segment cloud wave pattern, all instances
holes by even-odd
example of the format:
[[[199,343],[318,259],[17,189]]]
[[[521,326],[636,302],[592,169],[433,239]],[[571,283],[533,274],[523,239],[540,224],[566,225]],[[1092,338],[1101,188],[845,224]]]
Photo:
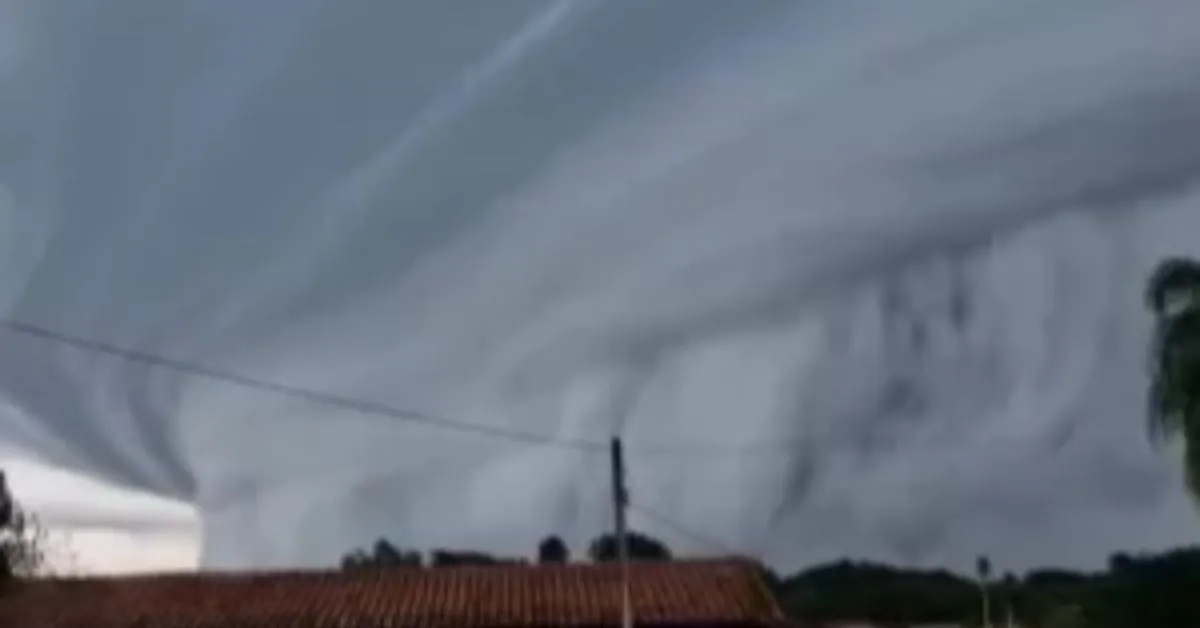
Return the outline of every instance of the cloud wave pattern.
[[[627,440],[632,497],[731,547],[788,566],[845,554],[963,566],[985,551],[1000,565],[1097,564],[1114,547],[1155,547],[1196,537],[1196,523],[1170,458],[1149,450],[1141,434],[1147,321],[1139,306],[1140,282],[1161,254],[1200,252],[1200,38],[1200,4],[1187,0],[1066,0],[1034,6],[976,0],[751,3],[716,0],[486,2],[283,0],[0,1],[0,304],[7,319],[292,386],[563,439]],[[0,437],[57,463],[198,505],[207,566],[329,564],[345,549],[385,533],[403,544],[526,551],[551,530],[577,544],[608,525],[605,455],[523,444],[325,407],[9,332],[0,342]],[[635,521],[692,552],[705,549],[635,514]]]

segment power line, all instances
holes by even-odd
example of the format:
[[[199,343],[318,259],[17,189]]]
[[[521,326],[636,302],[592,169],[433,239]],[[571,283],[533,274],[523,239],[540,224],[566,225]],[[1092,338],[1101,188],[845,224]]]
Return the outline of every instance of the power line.
[[[0,326],[12,332],[70,346],[77,349],[105,354],[131,361],[164,368],[234,385],[302,400],[310,403],[348,410],[361,414],[381,416],[451,430],[541,446],[550,446],[592,452],[605,452],[609,446],[606,442],[583,439],[569,439],[463,421],[414,410],[398,408],[383,404],[250,377],[189,362],[80,337],[17,321],[0,319]],[[626,449],[643,456],[698,455],[791,455],[804,444],[785,441],[764,441],[733,444],[674,439],[666,442],[631,442]]]
[[[105,354],[131,361],[169,369],[213,380],[302,400],[310,403],[348,410],[362,414],[375,415],[466,433],[542,446],[552,446],[586,451],[607,452],[608,443],[577,439],[561,439],[550,436],[455,420],[422,412],[397,408],[382,404],[249,377],[189,362],[116,346],[106,343],[70,335],[18,321],[0,320],[0,326],[12,332],[67,345],[77,349]]]
[[[695,544],[713,551],[717,554],[728,556],[742,556],[746,553],[734,550],[726,544],[718,541],[706,534],[699,533],[674,519],[654,509],[627,501],[626,505],[629,510],[638,514],[651,521],[671,530]]]
[[[646,456],[697,455],[792,455],[804,451],[805,447],[811,446],[811,442],[799,440],[750,441],[741,443],[725,443],[706,441],[677,439],[669,442],[632,441],[626,449]]]

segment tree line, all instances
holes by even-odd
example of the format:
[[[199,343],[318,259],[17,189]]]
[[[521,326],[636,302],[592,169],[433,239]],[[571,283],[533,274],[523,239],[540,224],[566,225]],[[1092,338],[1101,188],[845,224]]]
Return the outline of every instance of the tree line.
[[[1010,618],[1015,625],[1055,628],[1114,628],[1200,626],[1200,547],[1185,547],[1158,553],[1135,554],[1117,553],[1110,556],[1106,570],[1083,571],[1055,568],[1033,569],[1021,575],[1006,573],[993,580],[988,559],[981,557],[975,577],[964,576],[945,569],[913,569],[876,562],[845,559],[782,575],[762,565],[763,580],[771,587],[787,617],[807,624],[862,621],[891,626],[927,624],[981,625],[985,621],[983,598],[988,598],[990,624],[1003,626]],[[539,542],[535,559],[501,556],[478,551],[440,549],[427,552],[399,548],[381,538],[369,549],[353,550],[342,559],[342,569],[433,568],[458,565],[564,564],[571,561],[569,549],[559,536],[551,535]],[[673,560],[673,553],[664,542],[642,532],[629,532],[629,554],[633,560]],[[602,534],[589,543],[583,561],[606,562],[617,560],[618,541],[613,534]]]
[[[994,581],[987,578],[967,578],[945,570],[908,569],[877,563],[845,561],[810,568],[775,581],[776,592],[788,616],[804,620],[830,620],[865,619],[885,623],[983,623],[983,595],[989,598],[992,624],[1004,626],[1009,616],[1018,625],[1058,628],[1089,627],[1134,628],[1144,626],[1200,626],[1200,603],[1195,594],[1200,584],[1200,547],[1187,547],[1158,553],[1136,554],[1117,553],[1110,557],[1107,569],[1092,572],[1052,568],[1033,569],[1020,576],[1009,573]]]
[[[438,548],[425,553],[418,550],[398,548],[385,538],[380,538],[368,549],[364,548],[356,549],[344,555],[341,560],[341,568],[346,571],[392,567],[434,567],[468,565],[505,565],[530,563],[529,559],[521,557],[506,557],[473,550]],[[665,543],[651,536],[631,530],[625,537],[630,557],[641,560],[670,560],[673,556]],[[571,554],[568,545],[558,535],[549,535],[540,542],[537,549],[537,562],[541,564],[561,564],[570,562]],[[605,533],[594,538],[588,545],[586,555],[591,562],[605,562],[618,560],[619,542],[613,533]]]

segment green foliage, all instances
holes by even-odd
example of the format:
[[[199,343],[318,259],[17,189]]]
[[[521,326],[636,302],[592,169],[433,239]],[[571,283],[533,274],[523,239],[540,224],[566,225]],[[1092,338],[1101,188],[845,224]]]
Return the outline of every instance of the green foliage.
[[[1123,628],[1200,626],[1200,602],[1194,592],[1200,589],[1200,548],[1185,548],[1154,555],[1115,554],[1109,562],[1118,569],[1097,573],[1077,572],[1060,569],[1042,569],[1029,572],[1022,578],[1008,575],[990,587],[994,606],[993,623],[999,625],[1010,607],[1017,624],[1028,626]],[[862,621],[896,625],[915,624],[979,625],[980,589],[972,579],[940,570],[904,569],[875,563],[843,561],[807,569],[775,582],[773,588],[788,617],[800,622],[815,624]]]
[[[929,623],[956,622],[978,617],[979,603],[979,589],[976,583],[943,570],[906,570],[878,563],[842,561],[811,568],[780,580],[774,590],[788,616],[806,622],[860,621]]]
[[[1178,307],[1195,304],[1200,297],[1200,260],[1180,257],[1172,257],[1160,262],[1148,280],[1145,293],[1146,308],[1158,315],[1163,315]]]
[[[1151,434],[1157,438],[1181,435],[1184,448],[1185,479],[1192,494],[1200,497],[1200,261],[1183,258],[1170,258],[1162,262],[1148,280],[1145,297],[1146,307],[1155,316],[1155,331],[1151,351],[1151,383],[1148,396],[1148,404]]]

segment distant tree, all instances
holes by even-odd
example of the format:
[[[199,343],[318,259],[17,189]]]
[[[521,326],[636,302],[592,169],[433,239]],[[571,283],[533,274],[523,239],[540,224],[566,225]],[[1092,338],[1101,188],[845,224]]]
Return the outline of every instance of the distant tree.
[[[1041,568],[1030,571],[1022,578],[1006,575],[994,583],[993,599],[1011,602],[1012,625],[1110,628],[1200,626],[1200,606],[1195,599],[1200,583],[1200,547],[1187,547],[1154,554],[1119,554],[1120,560],[1109,560],[1120,568],[1109,572],[1077,571],[1061,568]],[[863,623],[897,626],[929,624],[980,626],[980,571],[994,571],[991,564],[969,577],[942,570],[913,569],[876,563],[840,560],[779,578],[772,589],[788,617],[806,625],[855,624]]]
[[[979,622],[979,594],[977,584],[944,570],[925,570],[905,569],[877,563],[842,561],[813,567],[781,579],[775,590],[787,616],[816,624],[827,622],[871,622],[881,625],[901,623],[928,624],[946,623],[957,625],[969,617],[971,625]]]
[[[1155,333],[1151,354],[1151,383],[1149,395],[1149,416],[1152,436],[1182,436],[1186,485],[1194,497],[1200,498],[1200,260],[1175,257],[1162,261],[1146,283],[1145,305],[1155,318]]]
[[[354,550],[344,556],[341,561],[341,568],[346,571],[371,568],[418,567],[422,565],[422,554],[418,551],[399,549],[385,539],[381,538],[374,543],[371,553],[361,549]]]
[[[385,539],[381,539],[377,540],[373,548],[373,555],[374,561],[378,564],[386,566],[422,566],[422,557],[420,551],[410,550],[404,550],[397,548]]]
[[[1122,552],[1117,552],[1110,555],[1108,562],[1108,568],[1111,573],[1116,574],[1123,573],[1129,571],[1132,566],[1134,561],[1129,554]]]
[[[340,563],[341,569],[347,571],[367,569],[406,567],[439,567],[469,565],[502,565],[526,563],[527,559],[503,557],[479,551],[439,548],[430,551],[427,562],[419,550],[400,549],[384,538],[379,538],[369,551],[361,548],[355,549],[342,556]]]
[[[985,555],[980,555],[976,561],[976,574],[979,581],[985,583],[989,580],[991,573],[991,563],[989,558]]]
[[[17,503],[10,490],[5,473],[0,470],[0,581],[31,577],[48,573],[48,567],[46,559],[46,537],[44,529],[33,515],[27,512]]]
[[[538,549],[538,562],[544,564],[561,564],[569,561],[569,549],[564,541],[559,537],[554,534],[543,539],[540,543]]]
[[[671,560],[672,554],[666,544],[651,536],[634,531],[628,531],[627,538],[630,559],[643,560]],[[596,538],[589,544],[588,555],[595,562],[609,562],[618,560],[619,556],[617,539],[614,533],[606,533]]]
[[[500,557],[483,552],[468,550],[456,550],[441,548],[430,551],[430,565],[436,567],[473,565],[478,566],[489,566],[519,563],[516,559]]]
[[[1016,574],[1010,571],[1006,571],[1001,579],[1002,586],[1009,588],[1014,588],[1019,585],[1019,579]]]
[[[361,549],[355,549],[343,555],[340,561],[340,568],[344,571],[354,571],[374,566],[371,556]]]

